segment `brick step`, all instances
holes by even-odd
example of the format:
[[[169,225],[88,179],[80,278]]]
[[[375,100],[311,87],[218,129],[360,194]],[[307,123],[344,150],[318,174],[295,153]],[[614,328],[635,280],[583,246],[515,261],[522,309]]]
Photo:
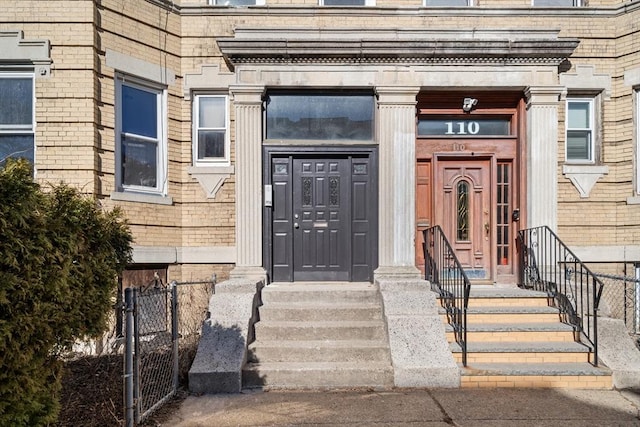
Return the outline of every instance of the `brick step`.
[[[543,363],[539,364],[531,363],[471,363],[465,368],[461,367],[461,385],[465,388],[511,388],[515,387],[532,388],[569,388],[592,389],[612,389],[611,371],[607,368],[595,367],[588,363]]]
[[[335,341],[327,340],[299,341],[286,340],[276,341],[259,341],[249,344],[249,352],[248,361],[254,363],[262,361],[277,362],[298,362],[303,360],[307,362],[353,362],[370,363],[375,362],[391,364],[388,345],[385,340],[378,341],[368,340],[339,340]]]
[[[507,306],[503,307],[489,306],[483,306],[479,307],[470,307],[467,311],[467,323],[531,323],[535,322],[544,323],[549,323],[558,322],[560,319],[558,310],[554,307],[542,306]],[[444,308],[440,308],[439,311],[443,322],[447,323],[447,315]]]
[[[265,341],[282,340],[351,340],[355,339],[366,340],[385,340],[386,334],[383,321],[327,321],[305,322],[271,321],[268,322],[259,322],[255,324],[255,331],[257,339]]]
[[[393,369],[389,363],[330,362],[305,362],[296,363],[288,362],[276,362],[249,364],[243,370],[243,388],[292,389],[320,389],[360,387],[393,388]]]
[[[347,321],[354,320],[382,320],[382,311],[379,304],[371,304],[363,303],[359,304],[351,303],[338,303],[322,304],[317,302],[281,303],[276,303],[272,302],[260,308],[260,317],[261,321],[296,321],[301,322],[331,320],[343,320]]]
[[[589,348],[581,343],[575,342],[481,342],[467,344],[467,364],[484,363],[586,363],[590,362]],[[462,359],[462,351],[458,343],[451,343],[450,347],[455,359],[460,363]]]
[[[272,303],[291,303],[296,304],[309,302],[316,303],[340,303],[379,304],[379,294],[376,286],[370,283],[306,283],[296,282],[294,283],[273,283],[263,288],[261,296],[264,304],[268,305]]]
[[[527,341],[532,342],[552,341],[554,342],[563,341],[567,342],[574,341],[574,330],[572,326],[561,323],[481,323],[477,324],[467,324],[467,342],[523,342]],[[448,342],[454,342],[455,340],[451,325],[445,323],[445,329]]]

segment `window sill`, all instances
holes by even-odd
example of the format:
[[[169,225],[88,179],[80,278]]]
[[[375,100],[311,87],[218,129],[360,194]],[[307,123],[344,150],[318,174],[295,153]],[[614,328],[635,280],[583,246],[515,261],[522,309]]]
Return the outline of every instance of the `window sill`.
[[[590,164],[591,165],[580,164],[582,165],[574,164],[565,164],[563,167],[563,173],[573,184],[579,192],[581,198],[588,198],[591,190],[597,181],[604,175],[608,174],[609,170],[608,166],[601,166]]]
[[[163,205],[173,205],[172,197],[159,195],[148,194],[129,192],[113,192],[110,196],[111,200],[118,201],[122,201],[142,203],[156,204]]]
[[[639,196],[628,197],[626,201],[627,205],[640,205],[640,194]]]
[[[188,169],[188,173],[192,176],[197,179],[204,191],[208,199],[212,199],[214,198],[226,179],[229,179],[231,175],[235,173],[235,168],[232,166],[193,166]]]

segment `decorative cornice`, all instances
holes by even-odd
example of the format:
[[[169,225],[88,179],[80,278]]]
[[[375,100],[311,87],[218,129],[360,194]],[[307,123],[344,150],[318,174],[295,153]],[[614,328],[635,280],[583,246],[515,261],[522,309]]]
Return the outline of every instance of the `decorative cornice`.
[[[406,33],[400,32],[362,31],[355,33],[344,30],[321,30],[315,31],[289,30],[290,37],[286,35],[284,29],[237,29],[235,37],[218,39],[218,44],[228,64],[232,67],[242,64],[268,65],[315,64],[354,64],[383,65],[387,64],[436,65],[524,65],[537,64],[557,66],[570,56],[579,43],[577,39],[559,39],[556,32],[520,32],[531,38],[515,37],[512,31],[495,31],[487,32],[452,30],[439,32],[413,30]]]

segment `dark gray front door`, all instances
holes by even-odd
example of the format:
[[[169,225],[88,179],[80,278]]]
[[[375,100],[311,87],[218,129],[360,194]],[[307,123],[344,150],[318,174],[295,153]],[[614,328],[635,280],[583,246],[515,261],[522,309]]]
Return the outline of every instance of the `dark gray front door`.
[[[294,245],[293,260],[294,280],[349,280],[351,263],[350,216],[348,199],[350,183],[349,158],[316,159],[312,158],[293,159],[293,231]]]
[[[367,155],[358,156],[335,154],[328,157],[321,157],[310,155],[291,155],[272,158],[270,163],[273,205],[270,211],[271,219],[271,259],[272,281],[371,281],[375,262],[376,231],[375,210],[377,201],[372,176],[372,159]]]

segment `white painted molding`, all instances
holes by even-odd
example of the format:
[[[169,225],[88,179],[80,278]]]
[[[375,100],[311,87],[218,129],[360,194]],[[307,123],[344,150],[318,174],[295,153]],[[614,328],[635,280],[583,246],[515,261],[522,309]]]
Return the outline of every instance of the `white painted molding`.
[[[167,68],[127,55],[114,51],[110,49],[106,49],[105,59],[107,66],[113,68],[118,71],[146,79],[150,81],[166,85],[173,85],[175,82],[175,73]]]
[[[13,67],[23,65],[33,67],[35,78],[50,78],[52,61],[50,57],[50,42],[47,40],[25,40],[22,31],[14,30],[16,31],[0,31],[0,70],[6,66]]]
[[[604,175],[608,174],[609,170],[608,166],[584,165],[569,165],[565,164],[563,167],[563,173],[573,184],[579,192],[581,198],[588,198],[591,190],[597,181]]]
[[[629,205],[640,205],[640,196],[635,196],[627,198],[626,203]]]
[[[565,86],[569,92],[581,91],[596,92],[602,92],[604,95],[604,99],[609,99],[611,95],[611,76],[607,74],[596,74],[595,71],[596,67],[592,65],[576,65],[575,69],[575,73],[564,73],[559,76],[561,85]]]
[[[236,257],[236,246],[212,246],[190,247],[158,246],[133,246],[133,262],[139,264],[174,264],[178,263],[187,264],[214,264],[218,263],[231,264],[235,263]]]
[[[231,175],[235,173],[235,169],[233,165],[232,166],[218,167],[189,167],[188,173],[195,178],[196,178],[204,191],[207,198],[210,199],[214,199],[218,191],[224,183],[226,179],[229,179]]]

